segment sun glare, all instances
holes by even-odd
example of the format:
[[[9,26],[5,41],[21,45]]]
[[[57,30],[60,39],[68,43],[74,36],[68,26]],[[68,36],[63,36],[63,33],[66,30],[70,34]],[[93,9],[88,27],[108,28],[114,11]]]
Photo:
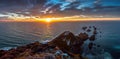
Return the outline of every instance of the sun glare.
[[[52,21],[49,17],[48,19],[47,17],[46,22],[51,22]]]

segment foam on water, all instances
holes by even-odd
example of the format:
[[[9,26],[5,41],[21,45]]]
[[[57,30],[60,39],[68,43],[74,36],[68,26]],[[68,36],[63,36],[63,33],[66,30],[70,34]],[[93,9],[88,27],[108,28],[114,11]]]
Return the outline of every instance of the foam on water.
[[[4,48],[0,48],[0,50],[9,50],[15,47],[2,47]]]

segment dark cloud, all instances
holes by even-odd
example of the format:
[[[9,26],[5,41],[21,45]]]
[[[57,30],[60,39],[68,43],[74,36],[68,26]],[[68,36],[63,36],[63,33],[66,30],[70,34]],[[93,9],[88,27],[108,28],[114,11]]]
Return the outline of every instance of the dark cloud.
[[[120,13],[120,12],[117,11],[120,10],[120,0],[0,0],[0,7],[1,7],[0,11],[3,10],[1,11],[6,11],[6,9],[9,13],[10,10],[18,12],[19,11],[24,12],[22,11],[26,12],[26,11],[32,14],[38,14],[36,13],[40,14],[53,13],[63,13],[61,12],[68,14],[70,14],[66,12],[66,11],[70,12],[69,11],[71,12],[72,10],[73,14],[78,14],[76,13],[81,14],[81,13],[96,14],[100,14],[106,12],[107,14],[111,13],[111,14],[113,13],[119,15]]]

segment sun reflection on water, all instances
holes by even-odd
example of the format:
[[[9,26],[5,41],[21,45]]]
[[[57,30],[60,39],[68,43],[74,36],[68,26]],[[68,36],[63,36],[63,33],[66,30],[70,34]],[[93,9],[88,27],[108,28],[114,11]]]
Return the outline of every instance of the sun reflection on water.
[[[45,36],[45,40],[52,39],[52,32],[51,23],[47,23],[46,25]]]

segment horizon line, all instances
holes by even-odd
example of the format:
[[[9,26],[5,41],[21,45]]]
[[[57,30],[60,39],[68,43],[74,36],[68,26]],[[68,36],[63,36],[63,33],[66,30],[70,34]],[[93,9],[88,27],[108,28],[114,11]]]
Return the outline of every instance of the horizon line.
[[[67,21],[65,22],[69,21],[67,22],[74,21],[120,21],[120,18],[79,18],[71,19],[73,18],[69,19],[65,20],[66,19],[55,20],[51,18],[53,20],[50,22],[56,22]],[[22,20],[22,19],[19,20],[15,19],[17,20],[13,20],[9,19],[11,20],[7,19],[3,19],[5,20],[0,20],[0,22],[45,22],[45,20],[40,20],[30,19],[24,20],[26,19]]]

